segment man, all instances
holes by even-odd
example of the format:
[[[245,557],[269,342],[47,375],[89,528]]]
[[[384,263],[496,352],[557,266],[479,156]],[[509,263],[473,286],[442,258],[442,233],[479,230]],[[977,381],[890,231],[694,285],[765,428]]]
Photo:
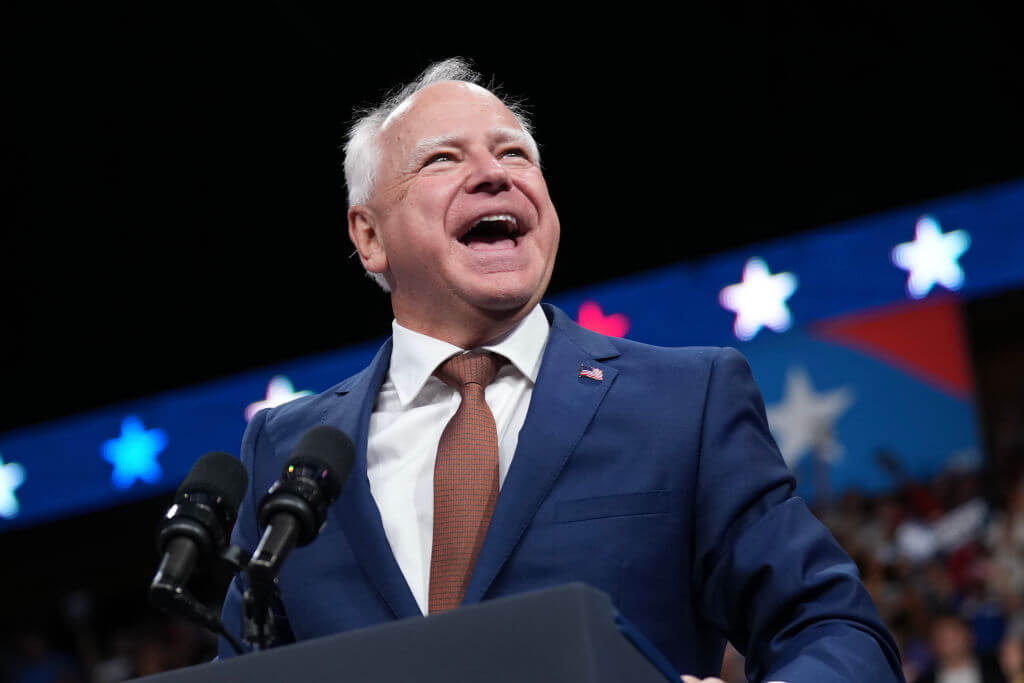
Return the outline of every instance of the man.
[[[346,151],[350,235],[364,267],[391,292],[395,333],[367,369],[322,394],[259,413],[247,429],[242,456],[253,482],[233,538],[250,550],[260,538],[253,508],[305,430],[321,423],[349,432],[358,446],[357,463],[319,539],[294,553],[281,574],[281,603],[294,637],[307,638],[572,581],[584,581],[609,593],[616,604],[684,674],[717,675],[726,638],[745,653],[752,678],[803,681],[900,680],[898,655],[848,557],[793,493],[793,482],[768,432],[762,402],[745,360],[732,349],[660,349],[583,330],[555,308],[538,306],[552,273],[560,228],[526,121],[483,87],[458,59],[440,63],[354,125]],[[236,632],[243,584],[235,583],[225,604],[225,622]]]

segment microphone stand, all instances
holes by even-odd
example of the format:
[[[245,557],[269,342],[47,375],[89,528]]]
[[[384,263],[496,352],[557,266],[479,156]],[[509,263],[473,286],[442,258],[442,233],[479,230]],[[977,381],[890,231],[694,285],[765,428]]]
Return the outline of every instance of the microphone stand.
[[[176,551],[165,553],[148,591],[149,602],[155,607],[169,614],[178,614],[217,634],[224,636],[238,655],[244,653],[240,642],[227,631],[218,614],[198,601],[184,584],[196,566],[199,557],[194,541],[202,542],[209,538],[204,527],[186,516],[165,519],[160,532],[161,536],[169,538],[166,548]],[[215,560],[226,564],[235,574],[244,570],[249,561],[245,551],[236,546],[228,546],[214,556]],[[192,502],[184,502],[180,506],[188,505],[193,515],[210,515],[206,510]],[[191,544],[193,552],[187,552]]]
[[[217,613],[198,601],[192,593],[179,581],[174,578],[174,573],[165,570],[166,558],[162,563],[149,589],[149,600],[153,606],[169,614],[178,614],[225,638],[237,654],[243,654],[242,644],[228,631]],[[217,558],[231,567],[237,573],[245,568],[245,552],[237,546],[229,546]]]
[[[285,560],[296,546],[304,545],[315,538],[324,520],[329,500],[315,481],[321,470],[308,465],[301,465],[292,468],[292,478],[284,478],[274,483],[261,503],[259,513],[261,520],[267,527],[246,568],[249,579],[249,588],[244,595],[244,610],[245,640],[265,650],[275,637],[275,627],[271,606],[273,598],[278,595],[278,575]]]
[[[244,595],[244,612],[246,619],[245,640],[258,645],[260,649],[266,649],[276,636],[271,604],[279,592],[277,578],[282,564],[296,544],[300,527],[294,515],[308,514],[306,508],[293,509],[295,504],[291,497],[275,500],[275,506],[289,510],[291,514],[277,513],[272,518],[268,530],[255,550],[246,568],[249,579],[249,588]]]
[[[270,585],[252,586],[244,593],[243,618],[243,625],[244,641],[262,650],[268,649],[276,636],[275,623],[270,605],[277,592],[276,582]]]

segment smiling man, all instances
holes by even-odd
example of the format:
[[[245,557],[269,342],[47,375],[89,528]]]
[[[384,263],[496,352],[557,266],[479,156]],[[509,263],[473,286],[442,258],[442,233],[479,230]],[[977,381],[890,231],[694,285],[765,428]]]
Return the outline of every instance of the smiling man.
[[[538,304],[550,279],[559,238],[559,223],[540,168],[537,147],[516,116],[495,96],[476,84],[460,81],[441,81],[414,94],[387,117],[373,143],[379,155],[372,193],[349,209],[350,234],[368,272],[383,275],[389,287],[396,322],[406,328],[466,348],[477,347],[508,331]]]
[[[357,446],[357,462],[317,541],[294,552],[281,572],[279,616],[287,638],[306,639],[573,581],[584,581],[606,592],[683,674],[717,675],[727,638],[747,657],[747,674],[754,680],[816,681],[902,680],[898,654],[849,558],[793,492],[794,483],[767,428],[763,403],[744,358],[732,349],[654,347],[585,331],[556,308],[540,304],[552,272],[561,228],[540,167],[539,153],[524,115],[478,84],[479,78],[459,60],[445,60],[360,118],[351,131],[344,164],[349,192],[349,233],[366,271],[389,293],[394,314],[393,333],[368,368],[318,395],[257,413],[246,432],[241,455],[252,481],[232,538],[251,551],[261,536],[254,508],[305,431],[329,423],[351,435]],[[225,600],[224,622],[237,633],[244,583],[238,579]]]

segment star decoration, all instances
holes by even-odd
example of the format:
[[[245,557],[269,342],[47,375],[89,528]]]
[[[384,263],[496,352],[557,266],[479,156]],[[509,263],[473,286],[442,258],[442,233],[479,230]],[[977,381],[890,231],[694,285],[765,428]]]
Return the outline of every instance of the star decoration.
[[[19,512],[19,503],[14,492],[25,480],[25,471],[23,466],[13,462],[5,464],[0,456],[0,518],[11,519],[17,516]]]
[[[797,290],[797,277],[791,273],[771,274],[766,264],[762,259],[755,257],[749,259],[745,265],[741,282],[727,286],[720,291],[719,301],[723,307],[736,313],[734,331],[737,338],[743,341],[751,340],[764,326],[778,332],[784,331],[792,325],[790,312],[785,302]]]
[[[277,406],[291,401],[301,397],[312,395],[312,390],[295,391],[292,382],[286,375],[275,375],[268,384],[264,400],[255,402],[248,405],[245,410],[245,418],[248,423],[260,410]]]
[[[776,437],[782,454],[787,464],[792,468],[809,451],[813,449],[819,457],[830,463],[842,455],[842,448],[835,438],[834,432],[836,423],[853,402],[853,393],[849,388],[844,387],[817,394],[806,371],[799,366],[787,369],[783,400],[767,407],[767,415],[770,427]]]
[[[165,449],[168,439],[164,431],[156,428],[148,430],[144,428],[142,421],[136,416],[126,416],[122,422],[120,437],[103,442],[102,455],[105,460],[113,465],[112,482],[118,488],[129,488],[139,479],[149,484],[156,484],[162,478],[162,470],[156,459],[157,455]]]
[[[965,253],[970,244],[970,234],[963,230],[956,230],[943,234],[940,225],[932,216],[924,215],[916,221],[914,241],[897,244],[891,251],[891,258],[894,265],[909,272],[906,288],[911,297],[918,299],[925,297],[935,285],[939,284],[950,290],[959,290],[964,281],[964,272],[958,262],[959,257]]]

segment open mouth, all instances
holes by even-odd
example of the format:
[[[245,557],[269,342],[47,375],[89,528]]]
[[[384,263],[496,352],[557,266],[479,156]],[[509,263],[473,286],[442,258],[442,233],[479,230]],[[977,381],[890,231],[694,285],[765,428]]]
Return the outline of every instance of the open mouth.
[[[472,227],[459,238],[459,242],[471,248],[482,249],[495,249],[512,248],[516,246],[521,235],[517,219],[509,214],[495,214],[482,217]]]

